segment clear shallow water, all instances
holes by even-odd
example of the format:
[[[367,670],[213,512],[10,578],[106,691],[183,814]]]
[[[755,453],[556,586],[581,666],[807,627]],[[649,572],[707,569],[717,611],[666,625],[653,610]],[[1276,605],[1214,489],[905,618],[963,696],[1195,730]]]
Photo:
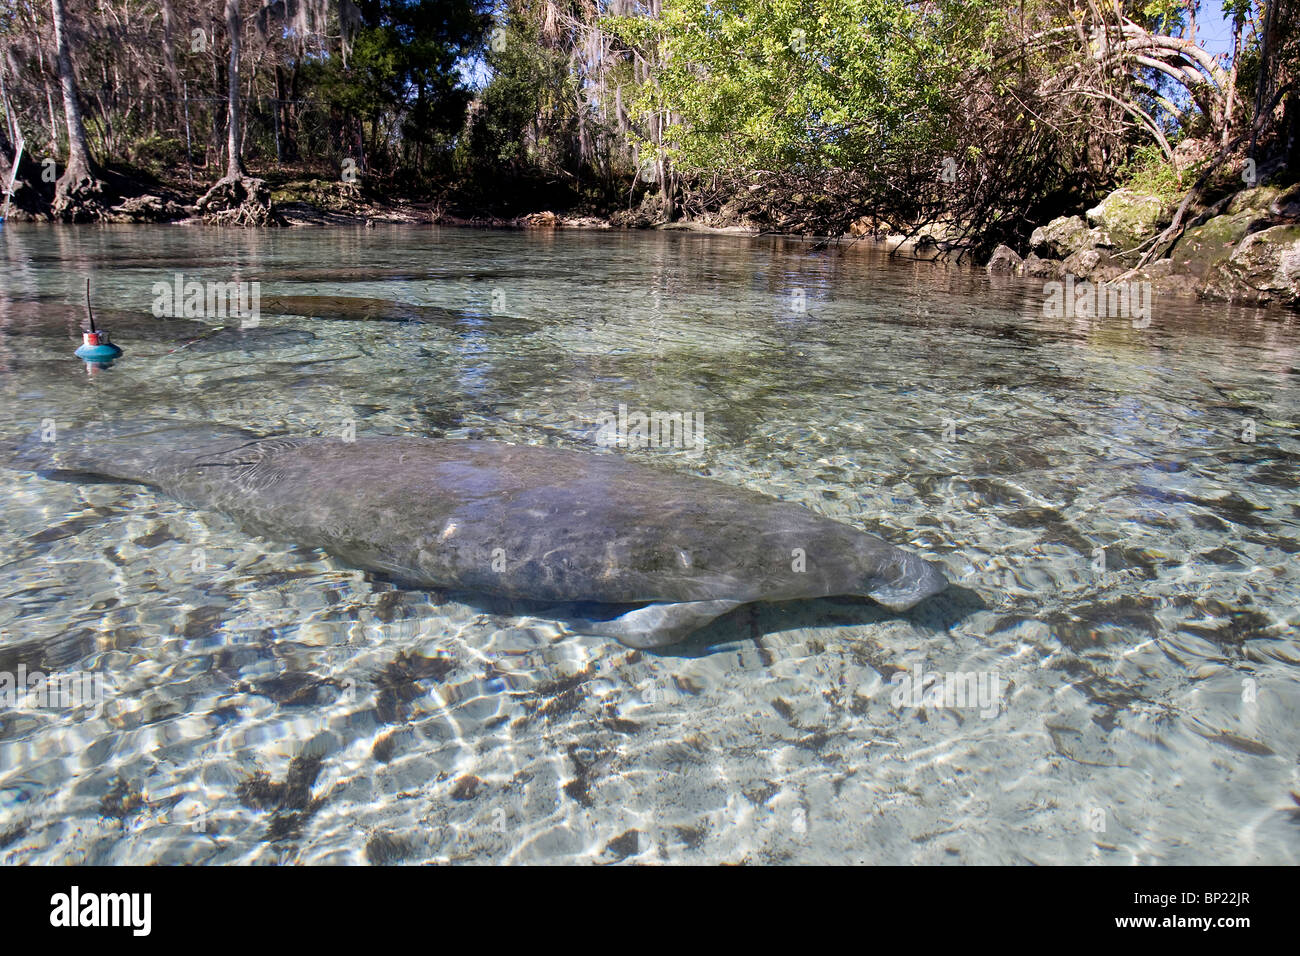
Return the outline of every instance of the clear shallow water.
[[[162,417],[298,435],[358,433],[490,438],[597,452],[597,417],[620,406],[702,415],[705,447],[618,452],[794,500],[942,562],[956,588],[902,616],[850,599],[744,608],[658,656],[436,592],[403,590],[294,543],[253,538],[219,515],[196,512],[138,486],[57,482],[0,468],[0,671],[96,672],[108,686],[100,711],[19,705],[0,710],[0,862],[546,862],[1295,863],[1300,855],[1300,597],[1300,333],[1295,315],[1160,299],[1146,329],[1125,319],[1045,318],[1041,285],[788,242],[677,234],[517,233],[424,229],[215,231],[180,228],[45,229],[8,225],[0,233],[0,435],[103,418]],[[256,335],[204,338],[149,317],[153,284],[179,273],[199,280],[259,279],[262,297],[339,294],[461,309],[454,322],[335,322],[263,313]],[[898,697],[896,675],[970,675],[999,691],[993,707],[943,707]],[[72,356],[85,277],[125,359],[93,376]]]

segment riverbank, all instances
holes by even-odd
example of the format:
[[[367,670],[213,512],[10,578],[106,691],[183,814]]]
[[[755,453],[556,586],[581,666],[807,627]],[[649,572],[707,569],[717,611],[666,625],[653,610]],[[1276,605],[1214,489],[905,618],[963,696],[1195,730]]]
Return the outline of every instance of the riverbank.
[[[1059,217],[1032,232],[1025,257],[1006,245],[999,246],[986,266],[990,273],[1061,280],[1068,276],[1094,283],[1148,282],[1156,293],[1190,295],[1205,299],[1249,305],[1277,305],[1300,310],[1300,187],[1255,186],[1233,194],[1191,218],[1187,226],[1170,236],[1170,227],[1160,221],[1162,205],[1156,197],[1119,189],[1082,216]],[[1161,242],[1167,243],[1162,255],[1150,255]]]
[[[1300,185],[1286,182],[1286,168],[1261,170],[1258,180],[1243,159],[1216,162],[1193,144],[1181,152],[1177,190],[1141,181],[1120,185],[1091,208],[1045,221],[1018,245],[998,245],[984,265],[990,274],[1093,283],[1149,282],[1153,292],[1247,305],[1276,305],[1300,311]],[[670,220],[649,191],[638,205],[620,208],[541,209],[509,214],[484,210],[473,200],[450,189],[431,199],[388,194],[357,179],[327,179],[306,169],[288,169],[240,180],[233,191],[225,179],[212,188],[178,170],[163,172],[117,167],[102,171],[103,189],[90,221],[113,223],[239,224],[288,227],[417,224],[526,229],[665,230],[752,236],[771,232],[725,205],[716,211]],[[972,262],[972,246],[957,227],[901,234],[882,221],[862,220],[845,237],[808,237],[816,241],[877,242],[890,252],[938,262]],[[53,186],[24,166],[8,217],[15,221],[52,221]]]
[[[1188,139],[1176,150],[1174,176],[1161,181],[1141,176],[1115,189],[1081,214],[1062,215],[1038,226],[1019,250],[1001,244],[987,262],[988,272],[1056,280],[1068,277],[1091,283],[1149,282],[1153,291],[1245,305],[1276,305],[1300,310],[1300,184],[1282,162],[1257,165],[1244,155],[1216,154],[1209,144]]]

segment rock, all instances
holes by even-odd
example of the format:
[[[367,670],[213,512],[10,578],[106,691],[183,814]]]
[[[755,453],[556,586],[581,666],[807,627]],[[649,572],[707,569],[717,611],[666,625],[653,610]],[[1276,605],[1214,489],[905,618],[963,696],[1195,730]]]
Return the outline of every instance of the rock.
[[[874,237],[879,231],[879,225],[877,219],[872,216],[865,216],[853,221],[850,225],[849,234],[855,237]]]
[[[987,272],[992,275],[1018,275],[1023,273],[1024,261],[1016,252],[1005,245],[999,245],[994,251],[987,265]]]
[[[1198,226],[1188,229],[1178,241],[1170,252],[1169,257],[1172,262],[1172,271],[1193,276],[1203,280],[1223,265],[1232,255],[1235,247],[1249,232],[1252,225],[1260,218],[1256,212],[1247,210],[1230,215],[1217,216]]]
[[[1246,304],[1263,304],[1274,302],[1293,308],[1300,308],[1300,224],[1286,224],[1272,227],[1246,236],[1227,261],[1221,265],[1206,284],[1205,295]]]
[[[1081,217],[1060,217],[1034,230],[1030,238],[1029,245],[1031,253],[1046,259],[1062,259],[1091,245],[1092,239],[1086,222]]]
[[[1077,252],[1066,258],[1062,264],[1063,272],[1094,281],[1110,281],[1126,271],[1126,267],[1111,255],[1098,249],[1088,248]]]
[[[1063,273],[1063,267],[1062,263],[1053,259],[1043,259],[1032,253],[1024,260],[1024,275],[1032,277],[1054,279],[1059,279]]]
[[[1087,220],[1102,231],[1107,241],[1096,243],[1126,250],[1130,249],[1157,232],[1159,227],[1170,218],[1176,205],[1155,195],[1141,193],[1125,187],[1114,191],[1107,196],[1095,207],[1086,211]]]
[[[609,221],[595,216],[580,216],[562,219],[562,224],[567,228],[596,229],[607,229],[611,228]]]
[[[1167,273],[1162,275],[1151,275],[1147,281],[1151,281],[1153,294],[1160,296],[1168,296],[1199,297],[1203,287],[1203,282],[1198,277],[1182,274],[1171,274]],[[1159,260],[1164,263],[1169,260]]]
[[[1300,218],[1300,185],[1295,185],[1270,203],[1269,209],[1270,215],[1287,218]]]
[[[1262,213],[1268,210],[1271,204],[1282,195],[1282,190],[1276,187],[1268,186],[1261,186],[1253,188],[1241,190],[1232,197],[1225,211],[1228,216],[1249,211],[1257,211]]]
[[[1174,264],[1169,258],[1154,261],[1140,270],[1134,270],[1125,274],[1120,281],[1145,282],[1150,283],[1154,294],[1162,296],[1173,295],[1197,298],[1203,285],[1202,280],[1192,275],[1175,273]]]

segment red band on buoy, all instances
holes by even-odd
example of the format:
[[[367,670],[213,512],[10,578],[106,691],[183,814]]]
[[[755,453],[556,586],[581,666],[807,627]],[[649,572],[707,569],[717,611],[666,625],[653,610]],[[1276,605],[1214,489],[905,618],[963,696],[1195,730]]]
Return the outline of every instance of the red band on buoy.
[[[83,345],[88,346],[97,346],[101,344],[99,332],[83,332]]]

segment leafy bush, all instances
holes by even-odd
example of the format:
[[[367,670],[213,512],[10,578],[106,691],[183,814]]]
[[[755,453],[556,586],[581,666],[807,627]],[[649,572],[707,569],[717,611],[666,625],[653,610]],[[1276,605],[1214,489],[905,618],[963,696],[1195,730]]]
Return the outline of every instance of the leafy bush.
[[[1152,195],[1167,201],[1175,201],[1185,192],[1185,187],[1177,172],[1170,164],[1158,144],[1151,142],[1137,147],[1127,163],[1117,171],[1120,184],[1141,193]]]
[[[143,137],[134,141],[127,149],[128,160],[131,164],[144,167],[159,172],[185,163],[185,145],[182,139],[155,134]]]

